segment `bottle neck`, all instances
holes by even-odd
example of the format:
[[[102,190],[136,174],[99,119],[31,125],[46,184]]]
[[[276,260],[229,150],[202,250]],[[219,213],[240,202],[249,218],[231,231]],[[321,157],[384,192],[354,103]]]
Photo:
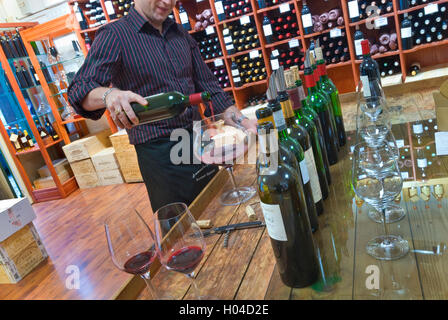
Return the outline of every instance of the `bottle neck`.
[[[295,123],[295,117],[292,105],[292,103],[286,91],[281,91],[283,92],[279,92],[279,96],[278,97],[283,113],[285,120],[285,121],[288,126],[294,123]]]
[[[314,75],[311,69],[308,69],[308,71],[305,71],[305,84],[308,89],[308,93],[311,94],[313,94],[317,92],[316,83],[314,76]]]
[[[323,61],[325,60],[319,60],[317,63],[317,68],[320,75],[320,78],[321,82],[328,80],[328,76],[325,62]]]
[[[279,139],[285,136],[285,132],[287,135],[287,127],[286,123],[281,106],[281,104],[276,100],[270,100],[268,106],[272,106],[271,107],[273,111],[273,116],[275,128],[278,130]]]

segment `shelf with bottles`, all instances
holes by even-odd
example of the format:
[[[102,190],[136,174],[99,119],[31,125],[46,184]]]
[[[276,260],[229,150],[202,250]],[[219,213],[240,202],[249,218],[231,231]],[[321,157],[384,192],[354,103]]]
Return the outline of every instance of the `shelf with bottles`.
[[[228,0],[230,1],[214,0],[216,1],[211,0],[210,3],[213,3],[214,7],[213,9],[216,14],[218,24],[222,24],[228,22],[234,21],[241,17],[245,15],[253,15],[254,11],[250,0]]]
[[[289,42],[289,43],[281,45],[268,51],[270,59],[270,66],[273,71],[277,69],[281,66],[288,70],[291,66],[298,66],[299,70],[304,71],[304,51],[302,47],[301,49],[300,43],[297,39],[294,43]]]
[[[325,30],[330,30],[337,27],[345,26],[345,22],[341,5],[340,0],[330,0],[326,2],[306,1],[302,0],[299,6],[302,25],[304,37],[311,37],[317,35]]]
[[[245,54],[255,49],[260,49],[261,44],[254,19],[254,17],[245,16],[235,21],[230,23],[226,23],[219,27],[223,40],[225,47],[225,51],[228,57],[233,57]]]
[[[413,48],[407,50],[403,50],[403,54],[407,54],[430,48],[436,47],[443,46],[448,44],[448,33],[443,40],[438,41],[434,41],[427,43],[422,44],[414,46],[413,47]]]
[[[398,14],[410,13],[411,12],[423,9],[426,7],[430,6],[429,10],[434,10],[434,5],[441,5],[448,4],[448,0],[428,1],[426,2],[428,3],[424,3],[412,6],[411,3],[411,2],[416,0],[409,0],[409,8],[405,9],[402,9],[399,5],[398,10]],[[419,1],[416,1],[417,4]],[[398,3],[399,0],[397,0]],[[433,6],[432,8],[430,7]]]
[[[223,52],[220,44],[218,34],[216,29],[214,26],[210,26],[205,29],[207,30],[202,30],[197,32],[192,35],[198,44],[198,45],[202,58],[206,61],[217,58],[223,56]]]
[[[248,19],[243,17],[253,17],[254,15],[254,13],[252,12],[247,14],[240,16],[239,16],[232,18],[221,21],[218,22],[218,25],[222,25],[227,24],[234,22],[243,19],[241,18]]]
[[[296,9],[293,3],[286,2],[272,10],[266,11],[261,14],[257,14],[257,17],[261,22],[264,37],[266,45],[269,45],[283,40],[295,38],[300,36],[300,28],[297,19]]]
[[[275,0],[258,0],[257,3],[257,13],[262,13],[267,12],[273,10],[280,9],[280,7],[285,5],[286,4],[294,5],[294,1],[289,1],[281,0],[283,1]]]
[[[412,76],[411,74],[408,74],[405,79],[405,83],[409,83],[428,80],[436,78],[446,77],[448,73],[448,63],[443,64],[434,65],[426,66],[420,66],[420,63],[415,69],[417,70],[416,75]],[[408,69],[413,70],[414,61],[412,61],[409,65]]]
[[[85,31],[97,28],[107,23],[108,21],[105,14],[103,5],[103,1],[95,0],[87,1],[70,1],[69,4],[73,6],[76,18],[79,23],[81,30]]]
[[[343,63],[350,61],[350,54],[348,44],[347,35],[344,28],[334,28],[330,32],[326,32],[318,36],[313,39],[307,39],[307,47],[311,49],[315,47],[319,43],[320,47],[321,46],[325,61],[328,67],[332,65],[336,65],[342,62]]]
[[[391,51],[383,53],[378,53],[371,56],[372,58],[376,60],[388,57],[395,56],[399,55],[399,51],[397,50],[395,51]],[[359,64],[363,61],[361,60],[356,59],[355,62],[357,64]]]
[[[182,26],[191,34],[198,32],[203,31],[210,26],[216,27],[216,22],[211,9],[209,1],[194,2],[192,1],[183,1],[179,2],[174,11],[175,12],[175,16]]]
[[[264,62],[262,50],[258,49],[259,50],[253,50],[246,54],[241,56],[231,58],[231,76],[234,89],[236,90],[241,88],[252,83],[257,83],[262,81],[267,78],[267,71]]]
[[[394,1],[390,0],[368,1],[364,0],[360,1],[348,0],[347,3],[348,15],[350,19],[349,24],[350,26],[354,26],[369,23],[373,25],[375,19],[380,19],[386,17],[390,17],[394,16]]]
[[[218,81],[222,89],[226,89],[230,88],[231,90],[231,84],[227,70],[225,62],[223,58],[218,58],[220,59],[215,59],[207,64],[210,69]]]
[[[337,26],[331,29],[326,29],[322,31],[313,33],[312,34],[304,35],[305,40],[306,39],[313,38],[323,35],[327,33],[336,33],[340,32],[337,30],[341,30],[341,31],[345,30],[345,26]]]

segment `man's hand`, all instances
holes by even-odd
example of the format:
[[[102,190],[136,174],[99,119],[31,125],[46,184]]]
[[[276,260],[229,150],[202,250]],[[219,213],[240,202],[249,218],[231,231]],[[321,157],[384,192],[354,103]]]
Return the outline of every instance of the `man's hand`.
[[[245,117],[244,117],[238,108],[234,106],[231,106],[225,110],[224,115],[225,120],[229,125],[238,126],[242,126],[247,130],[255,134],[257,134],[257,122],[256,120],[252,120]],[[240,119],[241,121],[238,120]]]
[[[143,105],[147,105],[147,101],[141,96],[133,92],[129,91],[123,91],[118,89],[114,89],[107,95],[105,100],[107,109],[108,109],[113,120],[118,127],[123,128],[130,129],[133,125],[137,125],[139,121],[132,108],[130,104],[132,102],[136,102]]]

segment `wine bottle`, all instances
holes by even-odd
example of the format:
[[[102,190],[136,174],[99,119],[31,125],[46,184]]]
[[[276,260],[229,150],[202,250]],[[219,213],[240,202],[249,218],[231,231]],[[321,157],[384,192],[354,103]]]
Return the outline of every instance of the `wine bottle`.
[[[316,85],[314,74],[310,60],[310,52],[306,51],[305,68],[305,82],[308,89],[308,94],[306,104],[318,114],[322,126],[328,158],[330,165],[336,164],[338,161],[338,154],[337,147],[334,142],[337,138],[333,128],[329,104],[326,98],[319,91]]]
[[[240,74],[237,63],[236,63],[234,58],[232,58],[231,71],[232,76],[234,84],[234,87],[240,87],[242,84]]]
[[[305,34],[309,34],[313,33],[313,27],[312,16],[309,8],[307,5],[306,1],[304,0],[303,3],[303,7],[301,13],[303,28]]]
[[[411,71],[409,71],[411,76],[415,76],[416,75],[420,72],[421,68],[420,63],[418,62],[413,62],[410,67],[409,70]]]
[[[19,68],[16,62],[13,63],[13,64],[15,68],[15,73],[19,84],[22,89],[28,88],[29,87],[23,74]]]
[[[409,0],[399,0],[399,6],[400,10],[405,10],[409,8]]]
[[[281,106],[276,97],[275,88],[275,84],[271,75],[271,77],[267,93],[268,107],[272,109],[275,126],[278,132],[279,144],[292,152],[297,160],[298,166],[297,168],[298,174],[301,178],[301,182],[303,186],[307,211],[312,231],[315,232],[318,228],[318,222],[317,213],[313,196],[309,174],[304,152],[298,141],[295,140],[289,135]]]
[[[21,145],[19,137],[17,133],[12,130],[11,126],[8,126],[8,130],[7,130],[11,141],[15,148],[16,152],[18,152],[22,150],[22,145]]]
[[[181,2],[179,2],[179,16],[181,23],[182,26],[186,31],[190,31],[191,30],[191,26],[189,20],[188,15]]]
[[[376,97],[380,97],[383,95],[382,88],[374,85],[377,80],[381,86],[381,80],[378,63],[373,59],[371,57],[370,53],[370,49],[368,40],[363,40],[362,43],[363,55],[363,59],[360,65],[360,79],[362,82],[364,89],[364,98]]]
[[[358,25],[357,24],[356,29],[354,36],[355,51],[356,59],[361,60],[363,56],[361,43],[364,39],[364,35],[360,29]]]
[[[269,44],[273,42],[273,33],[271,24],[269,18],[267,17],[267,13],[264,13],[263,21],[262,23],[263,27],[263,31],[265,36],[266,44],[267,42]]]
[[[88,29],[87,21],[82,11],[79,6],[78,1],[75,1],[74,6],[74,12],[81,29],[82,30]]]
[[[280,160],[278,148],[270,143],[276,139],[271,139],[272,124],[268,124],[258,127],[260,140],[260,154],[258,160],[260,169],[257,180],[260,203],[266,223],[281,279],[284,284],[291,287],[305,287],[310,285],[318,279],[318,265],[304,196],[304,192],[298,176],[291,167]]]
[[[48,132],[51,137],[52,137],[53,141],[57,141],[59,139],[59,135],[58,134],[54,128],[48,117],[49,116],[45,117],[44,118],[44,123],[46,131]]]
[[[21,71],[22,75],[23,73],[23,78],[24,78],[27,84],[27,87],[33,87],[34,85],[34,83],[32,79],[30,74],[26,68],[26,67],[23,61],[20,61]]]
[[[26,140],[26,142],[29,148],[33,148],[34,147],[34,143],[32,139],[28,133],[25,129],[23,133]]]
[[[222,21],[226,19],[226,15],[224,10],[223,1],[221,0],[215,0],[214,4],[215,6],[216,14],[217,12],[218,21]]]
[[[351,19],[351,22],[355,22],[359,21],[360,13],[359,9],[358,2],[357,0],[348,1],[349,18]]]
[[[162,93],[146,97],[145,98],[149,104],[143,105],[133,102],[131,106],[139,121],[139,125],[142,124],[151,123],[172,118],[178,116],[183,113],[188,106],[193,105],[197,105],[203,102],[208,102],[210,99],[210,94],[206,92],[199,93],[186,96],[176,91],[170,91],[172,92]]]
[[[328,76],[326,66],[324,61],[321,47],[318,45],[315,50],[316,58],[317,62],[318,72],[320,75],[320,81],[322,90],[328,94],[330,98],[338,136],[339,145],[343,147],[346,143],[346,136],[342,113],[340,100],[338,90],[331,79]]]
[[[298,142],[304,151],[305,159],[310,179],[310,183],[317,215],[324,213],[323,196],[320,185],[319,178],[314,157],[314,153],[312,147],[310,137],[305,128],[297,124],[291,101],[286,91],[285,75],[284,77],[283,67],[281,67],[272,73],[271,77],[274,77],[278,94],[277,99],[280,103],[287,128],[287,131],[290,137]]]
[[[408,50],[412,48],[413,47],[412,34],[412,26],[411,22],[408,18],[408,14],[406,13],[405,12],[401,25],[401,32],[402,46],[403,50]]]
[[[36,84],[36,85],[40,85],[39,77],[38,76],[29,58],[27,59],[29,67],[29,68],[33,76],[34,80]]]
[[[42,127],[42,126],[37,118],[35,119],[34,120],[35,124],[41,138],[43,139],[51,137],[49,135],[49,134],[45,128],[46,127]]]

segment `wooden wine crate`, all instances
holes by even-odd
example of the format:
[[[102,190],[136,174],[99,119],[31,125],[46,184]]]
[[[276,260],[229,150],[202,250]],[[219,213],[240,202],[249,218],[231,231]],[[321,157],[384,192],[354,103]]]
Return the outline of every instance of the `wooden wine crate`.
[[[23,250],[30,244],[36,240],[32,231],[31,230],[32,223],[29,223],[21,229],[13,234],[9,237],[0,243],[0,264],[5,264],[9,259],[9,257],[13,257]]]
[[[94,133],[92,133],[86,136],[87,137],[96,136],[96,137],[100,142],[103,146],[104,148],[108,148],[112,146],[109,136],[111,135],[111,129],[109,128],[102,131]]]
[[[126,182],[126,183],[130,183],[141,182],[143,181],[140,170],[139,166],[136,151],[132,151],[116,153],[116,157],[120,166],[120,169]]]
[[[114,134],[109,137],[114,148],[116,153],[129,152],[135,152],[135,147],[129,142],[129,138],[127,134],[126,130],[121,130]]]
[[[117,160],[115,156],[115,151],[113,147],[110,147],[99,152],[94,155],[93,155],[91,159],[94,167],[97,172],[102,171],[109,171],[115,169],[119,169],[119,165]]]
[[[0,200],[0,242],[5,240],[23,228],[35,219],[36,215],[28,199],[26,198],[16,198],[14,199]]]
[[[90,159],[86,159],[70,163],[71,168],[75,176],[78,176],[92,174],[96,173],[96,172],[95,168],[91,159],[89,158]]]
[[[99,171],[97,172],[99,181],[99,185],[105,186],[107,185],[120,184],[124,183],[123,178],[119,169],[114,169],[110,170],[104,171]]]
[[[53,165],[56,172],[58,174],[64,171],[64,170],[69,172],[70,173],[72,171],[68,161],[65,157],[64,159],[58,159],[53,161]],[[38,169],[38,173],[41,178],[50,177],[51,175],[50,171],[47,165],[44,166]]]
[[[75,178],[77,182],[80,189],[90,188],[95,187],[99,185],[99,181],[98,176],[96,172],[94,172],[94,173],[82,175],[75,175]]]
[[[67,145],[63,146],[63,150],[67,158],[70,163],[90,158],[92,156],[98,152],[104,149],[104,146],[96,136],[91,136],[93,137],[84,138],[73,142]]]
[[[56,185],[52,176],[47,177],[39,178],[33,181],[33,182],[35,189],[42,189],[56,187]],[[61,183],[63,183],[69,179],[73,176],[73,173],[69,167],[69,171],[65,169],[64,169],[57,174]]]

